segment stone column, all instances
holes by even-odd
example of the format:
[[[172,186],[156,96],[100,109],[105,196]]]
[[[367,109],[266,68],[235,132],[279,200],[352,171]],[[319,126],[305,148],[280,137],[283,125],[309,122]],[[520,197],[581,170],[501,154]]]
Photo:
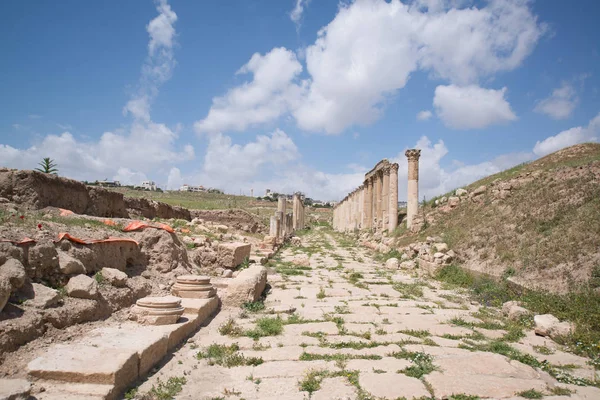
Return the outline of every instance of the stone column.
[[[276,238],[278,237],[277,226],[277,216],[271,216],[270,219],[270,228],[269,235]]]
[[[364,181],[363,188],[363,218],[362,225],[363,229],[370,229],[371,209],[371,196],[372,198],[370,180],[368,179]]]
[[[382,172],[383,176],[382,181],[382,220],[381,231],[387,231],[389,223],[389,186],[390,170],[386,167]]]
[[[389,189],[389,204],[388,208],[389,212],[389,232],[392,232],[396,229],[398,220],[398,172],[399,166],[396,162],[390,166]]]
[[[292,208],[293,220],[293,229],[294,231],[298,229],[299,229],[299,195],[294,193],[293,198]]]
[[[364,229],[364,215],[365,211],[364,207],[365,189],[363,184],[359,188],[358,208],[359,210],[358,217],[358,221],[359,229]]]
[[[374,176],[374,213],[373,222],[374,220],[373,227],[378,230],[380,219],[379,213],[380,209],[381,197],[381,181],[377,172]]]
[[[285,238],[288,232],[287,231],[287,227],[285,221],[285,220],[287,213],[287,200],[286,196],[279,196],[278,201],[278,212],[282,212],[281,225],[280,223],[281,229],[281,235]]]
[[[414,219],[418,212],[418,203],[419,199],[418,190],[418,162],[421,150],[417,149],[410,149],[405,152],[405,154],[408,159],[408,183],[407,206],[407,227],[410,231],[412,227]]]
[[[276,226],[277,238],[282,241],[285,237],[285,234],[283,226],[283,214],[281,211],[277,211],[276,214]]]

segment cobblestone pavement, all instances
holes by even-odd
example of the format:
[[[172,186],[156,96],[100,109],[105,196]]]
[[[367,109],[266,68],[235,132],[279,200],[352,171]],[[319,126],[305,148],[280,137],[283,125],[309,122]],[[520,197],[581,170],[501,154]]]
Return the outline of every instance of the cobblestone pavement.
[[[138,388],[139,393],[170,387],[186,378],[177,399],[368,399],[427,398],[460,400],[488,398],[600,399],[600,389],[588,384],[596,378],[594,369],[584,358],[562,351],[560,346],[548,338],[536,336],[532,329],[505,320],[498,309],[485,307],[470,300],[463,291],[446,287],[436,280],[417,277],[414,271],[386,270],[383,261],[376,261],[369,251],[356,246],[346,238],[323,229],[315,229],[302,237],[302,246],[284,248],[273,264],[278,273],[269,276],[271,289],[260,311],[261,305],[249,305],[247,309],[223,310],[174,354],[172,358]]]

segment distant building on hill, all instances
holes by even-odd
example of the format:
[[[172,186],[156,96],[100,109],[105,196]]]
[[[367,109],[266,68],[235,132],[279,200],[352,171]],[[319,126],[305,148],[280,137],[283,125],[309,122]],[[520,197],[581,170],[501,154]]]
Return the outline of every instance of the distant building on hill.
[[[156,191],[157,189],[157,187],[154,181],[143,181],[141,185],[141,188],[145,190]]]
[[[206,192],[206,190],[202,185],[198,186],[197,186],[185,184],[180,187],[179,191],[188,192]]]
[[[97,185],[103,187],[120,187],[121,185],[120,181],[109,181],[105,179],[106,180],[101,181],[97,181]]]

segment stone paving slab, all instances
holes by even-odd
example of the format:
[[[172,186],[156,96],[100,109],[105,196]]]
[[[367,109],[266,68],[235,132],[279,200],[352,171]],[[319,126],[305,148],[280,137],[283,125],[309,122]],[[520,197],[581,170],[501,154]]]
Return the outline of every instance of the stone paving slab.
[[[28,363],[28,371],[31,376],[42,379],[76,383],[91,383],[113,385],[117,388],[123,388],[138,378],[138,358],[135,350],[98,347],[82,344],[72,344],[66,345],[58,344],[49,348],[44,355]]]
[[[457,393],[486,398],[497,398],[499,399],[511,397],[518,393],[532,389],[543,392],[546,388],[547,384],[543,380],[515,378],[502,376],[486,375],[474,375],[450,376],[440,372],[435,371],[427,375],[426,381],[432,385],[435,395],[443,398]]]
[[[386,373],[364,372],[359,375],[359,382],[361,387],[366,390],[374,396],[390,399],[394,399],[402,397],[409,399],[424,397],[429,397],[430,395],[425,386],[419,379],[414,378],[392,372]]]

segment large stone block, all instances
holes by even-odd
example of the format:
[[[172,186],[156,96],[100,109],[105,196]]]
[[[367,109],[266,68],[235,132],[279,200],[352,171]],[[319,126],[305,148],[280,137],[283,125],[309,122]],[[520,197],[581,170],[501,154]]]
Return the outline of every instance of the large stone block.
[[[218,263],[221,267],[233,269],[243,263],[245,259],[250,257],[251,248],[251,244],[241,243],[222,243],[218,245],[217,258],[218,256]]]
[[[76,383],[107,384],[114,385],[119,391],[138,378],[138,356],[135,350],[110,348],[80,344],[56,344],[49,348],[43,355],[30,362],[27,367],[29,375],[37,378]]]
[[[71,297],[86,299],[95,299],[98,295],[98,286],[96,280],[85,275],[77,275],[69,280],[66,286],[67,293]]]
[[[221,299],[224,306],[229,306],[238,307],[242,305],[246,302],[250,302],[257,301],[260,297],[266,285],[267,279],[267,271],[265,267],[256,265],[240,272],[236,278],[232,279],[228,286],[226,291],[222,294]]]
[[[31,384],[27,380],[23,379],[12,379],[0,378],[0,400],[12,400],[25,399],[29,398],[30,393],[31,389]]]
[[[158,331],[150,327],[133,324],[125,324],[118,328],[109,327],[96,329],[90,332],[86,338],[81,343],[100,348],[106,348],[129,351],[134,351],[138,357],[138,368],[140,377],[144,375],[166,355],[168,347],[168,336],[164,332]]]

